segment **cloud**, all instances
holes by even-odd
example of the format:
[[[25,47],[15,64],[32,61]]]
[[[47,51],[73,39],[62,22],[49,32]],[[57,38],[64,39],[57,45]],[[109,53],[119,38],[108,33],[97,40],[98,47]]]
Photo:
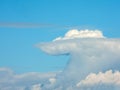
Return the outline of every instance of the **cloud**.
[[[65,35],[64,37],[59,37],[53,40],[53,41],[62,40],[70,39],[81,38],[104,38],[104,37],[101,31],[97,30],[92,31],[94,30],[87,30],[89,29],[83,30],[78,31],[77,29],[73,29],[73,30],[68,31]]]
[[[103,36],[102,32],[98,30],[97,31],[91,30],[80,31],[76,30],[69,30],[65,35],[65,36],[58,39],[56,39],[51,42],[45,43],[41,43],[36,46],[45,52],[52,55],[70,55],[70,59],[67,64],[61,75],[57,76],[59,77],[58,79],[59,85],[60,85],[63,87],[57,86],[62,89],[59,90],[65,89],[67,90],[68,87],[72,89],[77,90],[76,86],[75,88],[76,83],[80,81],[84,78],[88,76],[90,73],[94,73],[103,72],[110,70],[120,70],[120,54],[119,56],[120,50],[120,39],[113,39],[105,38],[105,36]],[[104,90],[106,89],[102,89],[100,90]],[[61,83],[64,82],[64,84]],[[79,88],[78,90],[80,90]],[[70,86],[72,87],[69,87]]]
[[[13,28],[37,28],[50,27],[56,27],[58,26],[53,24],[49,24],[35,23],[28,23],[20,22],[22,23],[18,22],[14,23],[10,22],[0,22],[0,27]]]
[[[96,31],[92,30],[88,31],[88,30],[83,31],[71,30],[73,31],[68,31],[68,32],[65,36],[58,40],[55,40],[50,42],[37,44],[37,47],[44,51],[45,52],[52,55],[70,55],[70,58],[66,66],[62,72],[41,73],[37,72],[32,72],[20,74],[15,74],[11,69],[7,68],[0,68],[0,89],[3,90],[120,90],[120,54],[119,56],[120,50],[120,39],[114,39],[104,38],[104,37],[101,31]]]
[[[52,27],[57,28],[67,28],[80,27],[78,26],[63,25],[51,24],[47,23],[49,24],[45,23],[38,23],[24,22],[0,22],[0,27],[5,28],[3,27],[8,28],[54,28]]]
[[[98,74],[94,73],[89,74],[85,79],[80,81],[80,82],[76,84],[76,86],[78,89],[79,90],[119,90],[120,88],[120,72],[118,71],[113,72],[112,70],[107,70],[109,71],[104,72],[106,73],[100,72]]]
[[[50,72],[52,73],[43,73],[33,72],[21,74],[15,74],[11,69],[7,68],[0,68],[0,90],[41,90],[41,87],[44,87],[45,84],[48,85],[50,84],[49,79],[53,78],[55,77],[57,73],[53,72],[54,73]]]
[[[41,90],[41,85],[39,84],[35,84],[37,85],[33,85],[31,89],[32,90]]]
[[[52,85],[53,84],[56,82],[56,78],[50,78],[49,81]]]
[[[77,87],[84,86],[93,86],[99,84],[108,84],[113,85],[120,86],[120,72],[119,71],[115,71],[113,74],[112,70],[108,70],[110,71],[106,71],[105,73],[99,72],[98,74],[92,73],[88,75],[85,79],[86,80],[82,80],[76,85]]]
[[[112,70],[109,70],[104,73],[100,72],[98,74],[94,73],[89,74],[84,80],[80,80],[79,82],[75,84],[70,82],[67,83],[62,81],[61,78],[55,78],[56,74],[57,73],[34,73],[36,72],[21,74],[15,74],[11,69],[7,68],[0,68],[0,75],[4,75],[0,77],[0,90],[119,90],[120,86],[120,72],[118,71],[112,72]],[[6,82],[2,79],[1,78],[6,78],[6,74],[9,79],[6,80]],[[61,82],[58,82],[57,79],[61,80]],[[64,80],[67,80],[65,77]]]

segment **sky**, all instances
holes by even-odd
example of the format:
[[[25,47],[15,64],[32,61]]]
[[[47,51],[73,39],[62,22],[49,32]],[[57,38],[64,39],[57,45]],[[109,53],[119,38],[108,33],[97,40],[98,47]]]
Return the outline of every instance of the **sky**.
[[[63,36],[68,30],[76,28],[77,29],[99,29],[103,31],[105,35],[105,36],[110,37],[119,38],[120,32],[119,27],[120,29],[120,10],[119,12],[120,5],[119,7],[120,1],[118,0],[66,0],[62,0],[58,1],[54,0],[22,0],[18,1],[14,0],[0,0],[0,43],[1,41],[0,48],[0,61],[1,59],[0,67],[9,67],[19,73],[19,72],[40,71],[44,72],[45,71],[54,71],[63,69],[65,65],[67,62],[68,56],[59,56],[59,58],[51,56],[45,54],[35,47],[35,44],[42,42],[45,42],[53,40],[54,38],[59,36]]]
[[[28,73],[35,72],[52,72],[61,71],[65,68],[69,61],[70,55],[66,55],[65,53],[58,55],[49,55],[52,53],[45,53],[46,49],[43,50],[41,43],[45,43],[43,45],[49,48],[50,47],[46,45],[59,45],[53,42],[52,41],[56,39],[56,38],[60,36],[61,38],[59,39],[70,38],[67,36],[66,38],[65,34],[69,31],[74,29],[79,31],[80,30],[99,30],[103,35],[104,36],[110,39],[111,38],[117,39],[120,38],[120,1],[118,0],[58,0],[60,1],[54,0],[34,0],[36,1],[30,0],[0,0],[0,71],[11,72],[11,70],[18,74]],[[13,75],[16,77],[20,77],[22,76],[17,76]],[[106,73],[109,72],[107,69]],[[95,74],[96,76],[100,74]],[[115,40],[116,44],[117,40]],[[30,78],[33,76],[29,76]],[[36,85],[39,86],[39,84]],[[72,38],[74,37],[69,37]],[[112,74],[114,73],[109,73]],[[92,78],[91,74],[90,75]]]

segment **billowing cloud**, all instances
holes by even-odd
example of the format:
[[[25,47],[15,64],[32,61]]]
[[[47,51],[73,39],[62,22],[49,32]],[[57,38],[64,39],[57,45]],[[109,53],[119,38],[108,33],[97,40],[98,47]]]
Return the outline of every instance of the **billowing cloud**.
[[[55,72],[51,73],[43,73],[33,72],[21,74],[15,74],[11,69],[7,68],[0,68],[0,90],[41,90],[42,87],[46,87],[43,85],[47,85],[52,84],[50,83],[54,81],[51,80],[51,82],[48,80],[55,77],[56,75],[56,73]]]
[[[71,30],[66,33],[64,37],[58,38],[54,40],[51,42],[45,43],[41,43],[36,46],[38,47],[45,52],[52,55],[61,55],[66,54],[71,56],[71,57],[67,65],[63,71],[61,76],[59,76],[58,82],[65,82],[65,84],[63,84],[61,83],[63,87],[67,90],[68,86],[69,88],[69,89],[73,87],[69,87],[69,85],[73,85],[74,89],[74,90],[78,90],[76,89],[75,88],[75,84],[80,81],[84,78],[91,73],[106,72],[104,71],[113,70],[120,70],[120,54],[119,56],[120,50],[120,39],[113,39],[105,38],[105,36],[103,36],[102,32],[98,30],[97,31],[91,30],[80,31],[76,30]],[[64,88],[60,87],[62,88],[61,90]],[[105,89],[100,89],[103,90]]]
[[[118,71],[112,72],[112,70],[109,70],[104,73],[102,72],[97,73],[99,74],[93,73],[89,74],[84,80],[81,80],[75,84],[75,83],[71,82],[73,81],[67,83],[62,81],[60,77],[58,78],[56,77],[56,73],[34,73],[36,72],[21,74],[15,74],[11,69],[7,68],[0,68],[0,90],[109,90],[119,90],[120,86],[120,72]],[[67,78],[64,78],[64,80],[67,80]]]
[[[110,71],[106,71],[105,73],[99,72],[98,74],[92,73],[88,75],[85,79],[86,80],[81,80],[76,86],[78,87],[83,86],[81,87],[86,86],[93,86],[99,84],[108,84],[113,85],[120,86],[120,72],[119,71],[115,71],[113,74],[112,70],[108,70]]]
[[[56,78],[50,78],[49,80],[51,84],[54,84],[56,82]]]
[[[32,90],[41,90],[41,84],[35,84],[37,85],[33,85],[31,89]]]
[[[101,31],[97,30],[87,30],[83,31],[75,30],[71,30],[66,33],[64,37],[58,38],[50,42],[37,44],[37,47],[44,51],[45,52],[52,55],[70,55],[70,59],[67,64],[63,71],[59,73],[39,73],[33,72],[21,74],[15,74],[12,70],[4,68],[0,68],[0,89],[5,90],[120,90],[120,54],[119,56],[120,50],[120,39],[113,39],[105,38]]]
[[[92,31],[94,30],[87,30],[89,29],[83,30],[78,31],[77,29],[73,29],[73,30],[68,31],[65,35],[64,37],[58,37],[52,41],[63,40],[69,39],[82,38],[104,38],[104,37],[101,31],[97,30]]]
[[[80,90],[119,90],[120,88],[120,72],[118,71],[114,71],[114,72],[111,70],[109,70],[107,71],[103,73],[104,72],[99,72],[98,74],[94,73],[89,74],[85,79],[80,81],[80,82],[76,84],[77,89]]]

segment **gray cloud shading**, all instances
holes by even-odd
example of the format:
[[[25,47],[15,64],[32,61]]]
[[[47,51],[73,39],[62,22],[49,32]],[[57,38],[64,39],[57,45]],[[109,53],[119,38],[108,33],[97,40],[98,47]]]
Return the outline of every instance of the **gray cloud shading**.
[[[53,78],[57,75],[56,74],[55,72],[51,73],[53,72],[49,73],[43,73],[33,72],[21,74],[15,74],[11,69],[7,68],[0,68],[0,90],[37,90],[41,88],[39,87],[43,87],[44,82],[46,84],[50,84],[50,83],[49,79]]]
[[[52,73],[37,73],[33,72],[21,74],[15,74],[12,70],[4,68],[0,68],[0,89],[5,90],[120,90],[120,43],[120,39],[105,38],[105,35],[104,37],[101,31],[99,31],[95,32],[94,30],[86,31],[86,29],[84,33],[83,29],[81,34],[81,31],[69,31],[70,33],[61,38],[54,40],[50,42],[37,44],[36,46],[45,52],[51,55],[70,55],[70,57],[69,61],[66,66],[62,72]],[[77,33],[77,37],[76,39],[76,35]]]
[[[67,84],[62,85],[64,89],[66,89],[70,86],[74,85],[78,82],[85,78],[86,77],[91,73],[106,72],[104,71],[113,70],[113,71],[118,70],[119,72],[120,66],[120,54],[119,56],[120,50],[120,39],[119,39],[99,38],[95,36],[96,37],[91,37],[90,35],[94,36],[92,35],[94,34],[89,33],[89,31],[87,31],[87,34],[83,31],[84,33],[82,34],[86,35],[84,38],[82,36],[84,35],[75,33],[74,32],[69,34],[72,35],[72,38],[63,39],[67,37],[65,37],[58,39],[48,43],[42,43],[37,45],[40,49],[49,54],[54,55],[58,55],[69,54],[71,57],[61,76],[59,76],[58,82],[62,82],[60,83],[61,85],[63,81],[64,82]],[[76,38],[75,34],[80,35],[79,38]],[[97,33],[93,31],[92,31],[92,33]],[[114,89],[116,86],[113,85]],[[74,90],[77,90],[75,87],[74,88]],[[102,35],[101,33],[100,38]],[[87,36],[89,35],[89,37]],[[111,89],[113,90],[113,88]],[[90,90],[92,90],[91,88]]]
[[[34,72],[21,74],[15,74],[11,69],[7,68],[0,68],[0,90],[119,90],[120,86],[120,73],[119,71],[113,72],[111,71],[113,70],[109,70],[103,73],[104,72],[99,72],[98,74],[92,73],[88,75],[85,79],[75,84],[70,82],[66,83],[62,81],[60,82],[56,81],[61,79],[56,77],[57,73],[59,75],[60,72],[54,73],[56,72],[50,73],[38,73]],[[67,78],[64,78],[64,80],[67,80]]]

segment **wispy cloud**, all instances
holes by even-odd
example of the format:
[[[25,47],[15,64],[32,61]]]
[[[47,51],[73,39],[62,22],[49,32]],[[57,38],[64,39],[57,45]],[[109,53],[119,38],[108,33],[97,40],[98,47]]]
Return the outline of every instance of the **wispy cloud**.
[[[16,23],[10,22],[0,22],[0,27],[9,28],[38,28],[51,27],[56,27],[58,26],[54,24],[50,24],[38,23],[32,23],[18,22],[14,22]]]
[[[0,22],[0,29],[1,27],[4,28],[58,28],[71,29],[78,28],[82,28],[82,26],[77,25],[71,26],[73,25],[61,25],[57,24],[45,23],[38,23],[24,22]]]

